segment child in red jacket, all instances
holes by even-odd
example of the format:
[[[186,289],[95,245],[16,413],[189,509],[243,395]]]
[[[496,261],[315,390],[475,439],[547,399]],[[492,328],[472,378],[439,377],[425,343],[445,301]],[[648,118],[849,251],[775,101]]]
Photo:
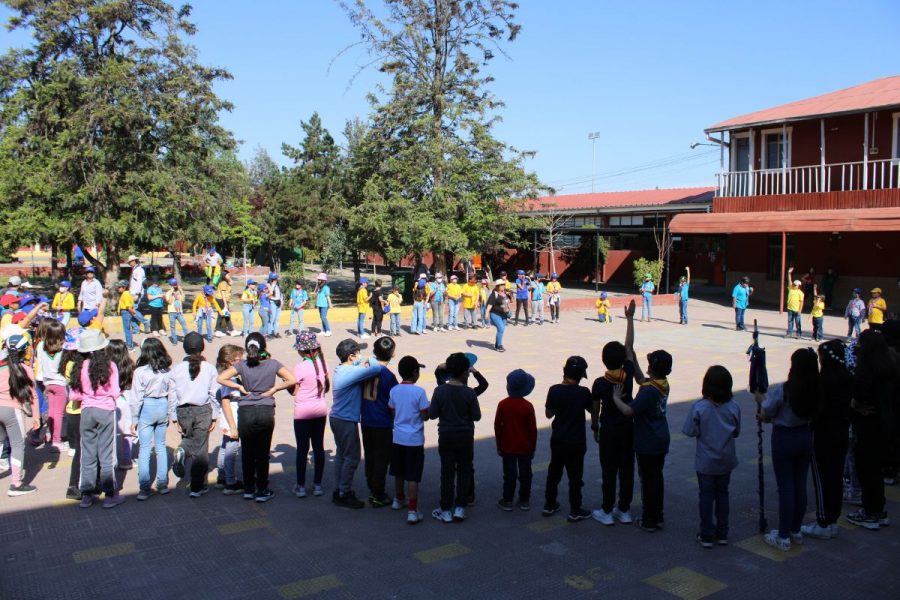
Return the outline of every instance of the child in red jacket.
[[[494,425],[498,454],[502,457],[503,471],[503,496],[498,502],[498,507],[505,511],[513,511],[513,500],[517,478],[519,482],[519,508],[524,511],[531,509],[529,504],[532,479],[532,461],[536,446],[537,432],[534,407],[525,397],[533,391],[535,384],[535,378],[520,368],[507,374],[507,391],[509,396],[498,404]]]

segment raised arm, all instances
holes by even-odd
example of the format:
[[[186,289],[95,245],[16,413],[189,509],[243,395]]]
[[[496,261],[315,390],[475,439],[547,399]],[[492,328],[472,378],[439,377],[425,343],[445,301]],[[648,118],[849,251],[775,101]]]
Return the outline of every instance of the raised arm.
[[[691,282],[691,276],[690,267],[686,265],[685,269],[686,273],[686,281],[689,285]]]

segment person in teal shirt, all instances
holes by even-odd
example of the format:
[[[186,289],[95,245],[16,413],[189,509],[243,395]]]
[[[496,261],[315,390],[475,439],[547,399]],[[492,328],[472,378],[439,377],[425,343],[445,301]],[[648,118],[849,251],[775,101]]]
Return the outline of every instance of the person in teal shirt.
[[[678,289],[676,296],[676,300],[678,301],[680,320],[680,324],[684,325],[688,325],[688,307],[690,280],[690,267],[685,267],[686,275],[680,277]]]
[[[309,296],[304,288],[303,283],[298,281],[291,292],[290,299],[290,307],[291,311],[288,330],[284,333],[289,334],[297,334],[305,329],[304,322],[304,314],[307,301],[308,302]],[[299,329],[294,328],[295,318],[297,322]]]
[[[753,288],[749,285],[751,280],[745,275],[738,284],[734,287],[732,294],[733,305],[735,312],[736,329],[739,331],[746,331],[744,321],[745,312],[749,304],[749,299],[753,292]]]
[[[162,316],[164,307],[164,292],[158,281],[154,280],[147,290],[148,305],[150,313],[150,332],[154,334],[160,334],[165,331],[164,329]]]
[[[652,298],[655,290],[655,286],[653,282],[651,273],[645,273],[645,280],[640,288],[642,299],[642,314],[641,321],[648,321],[652,320]]]
[[[316,297],[316,307],[319,311],[320,316],[322,323],[322,331],[321,335],[325,337],[330,337],[332,333],[329,323],[327,319],[327,314],[332,305],[330,294],[330,288],[327,283],[327,274],[323,273],[319,273],[317,277],[317,282],[315,291]]]
[[[546,288],[542,280],[542,275],[539,273],[535,275],[532,287],[532,316],[533,322],[542,325],[544,320],[544,296]]]

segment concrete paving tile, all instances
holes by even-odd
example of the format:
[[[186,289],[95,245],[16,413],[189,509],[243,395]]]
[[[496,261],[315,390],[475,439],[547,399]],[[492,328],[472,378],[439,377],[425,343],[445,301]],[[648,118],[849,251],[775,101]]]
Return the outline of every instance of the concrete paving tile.
[[[452,543],[413,553],[420,562],[427,565],[466,555],[472,551],[469,548],[459,543]]]
[[[726,584],[703,575],[685,567],[676,567],[669,570],[645,579],[644,582],[685,600],[700,600],[726,588]]]
[[[283,585],[278,588],[278,593],[282,598],[291,599],[306,597],[318,594],[332,590],[341,586],[342,584],[339,578],[332,574],[304,580],[300,580],[287,584]]]
[[[83,550],[77,551],[72,554],[72,560],[76,563],[85,563],[130,554],[135,551],[135,544],[130,542],[96,547]]]

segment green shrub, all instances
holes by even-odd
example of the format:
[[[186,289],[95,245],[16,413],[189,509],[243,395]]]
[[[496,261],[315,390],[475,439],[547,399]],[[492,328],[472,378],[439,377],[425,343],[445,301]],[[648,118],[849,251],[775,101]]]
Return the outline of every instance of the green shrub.
[[[633,264],[633,274],[635,285],[639,288],[643,284],[646,274],[649,272],[658,292],[664,265],[662,260],[649,260],[643,257],[635,260]]]

